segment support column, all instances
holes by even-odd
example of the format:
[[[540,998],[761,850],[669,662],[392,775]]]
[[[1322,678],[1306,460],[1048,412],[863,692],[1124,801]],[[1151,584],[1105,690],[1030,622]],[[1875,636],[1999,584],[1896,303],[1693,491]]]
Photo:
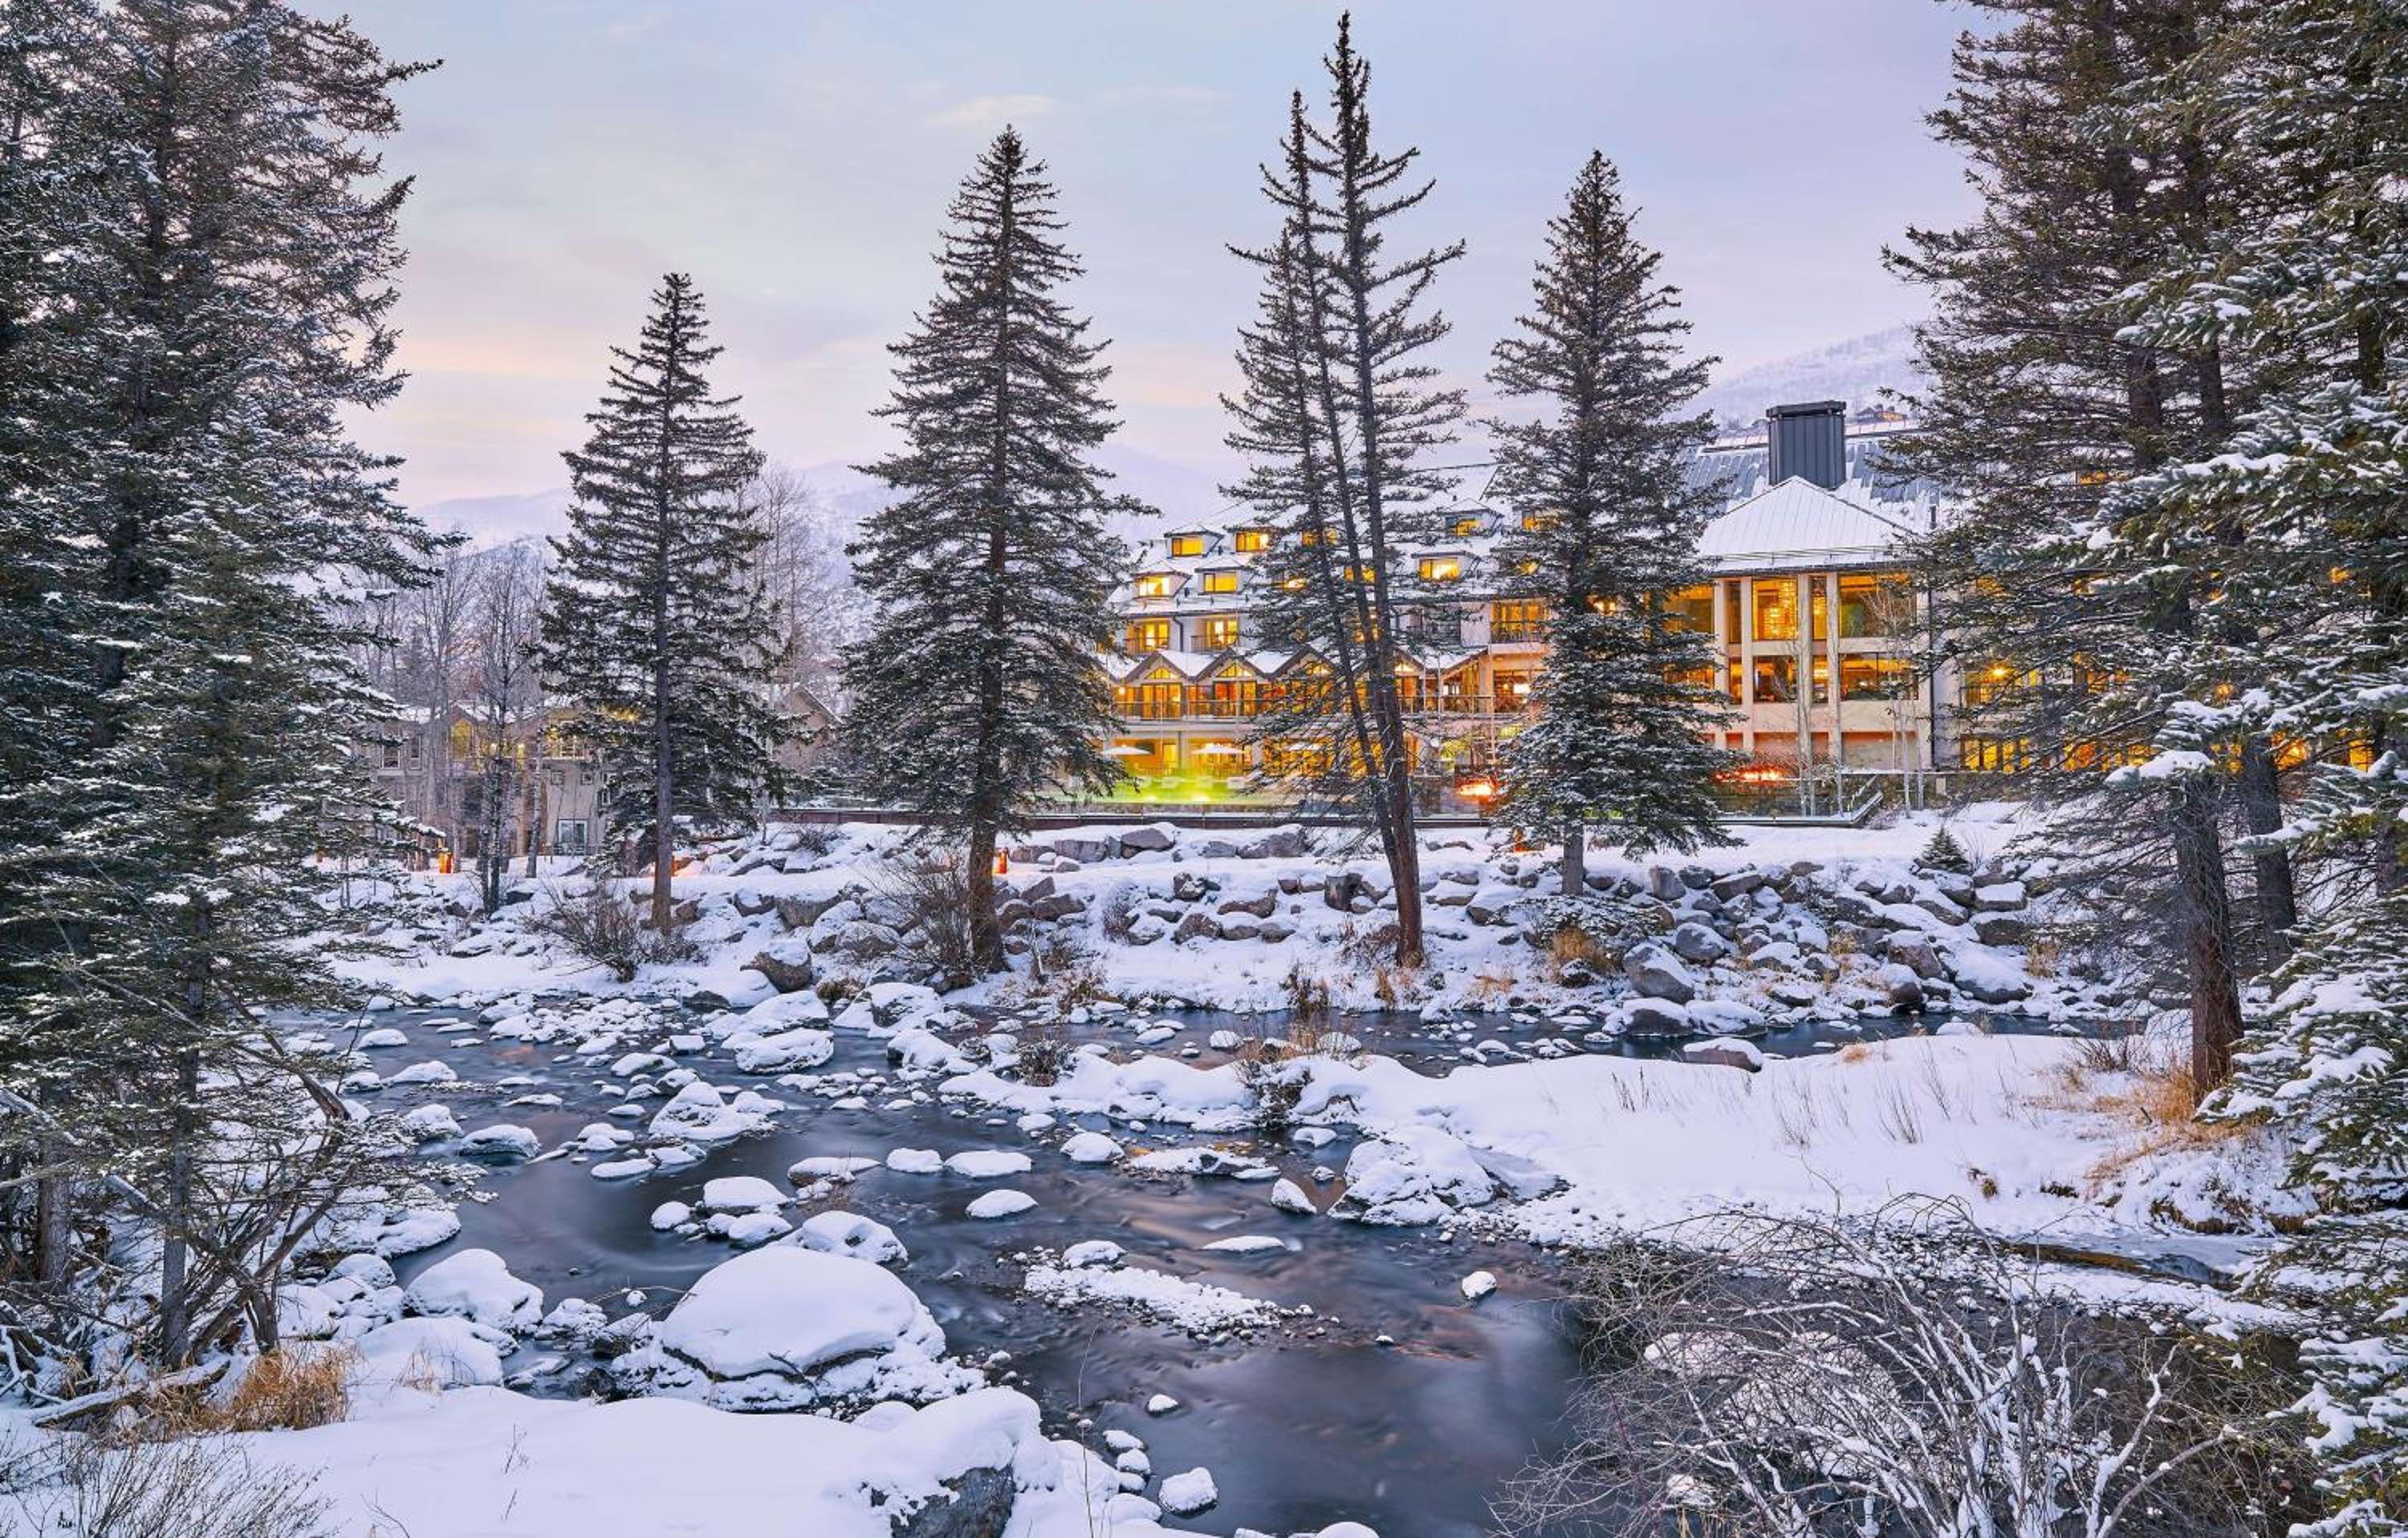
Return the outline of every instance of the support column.
[[[1738,656],[1739,681],[1739,698],[1742,710],[1742,750],[1752,761],[1756,752],[1754,712],[1753,663],[1755,597],[1755,578],[1742,578],[1739,583],[1740,619]]]

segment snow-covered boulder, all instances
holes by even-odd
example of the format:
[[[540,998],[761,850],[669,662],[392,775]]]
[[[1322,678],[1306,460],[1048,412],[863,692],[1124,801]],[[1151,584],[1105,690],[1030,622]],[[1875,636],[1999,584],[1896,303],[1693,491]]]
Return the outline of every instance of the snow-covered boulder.
[[[956,1175],[975,1179],[991,1179],[1027,1172],[1032,1167],[1032,1160],[1026,1155],[1008,1150],[968,1150],[950,1156],[944,1162],[946,1170]]]
[[[408,1313],[420,1315],[458,1315],[495,1330],[517,1331],[532,1329],[542,1317],[543,1295],[541,1289],[512,1275],[500,1257],[490,1249],[475,1248],[446,1257],[420,1274],[404,1293],[403,1304]]]
[[[1411,1226],[1437,1221],[1452,1209],[1485,1204],[1496,1197],[1496,1181],[1460,1140],[1438,1128],[1406,1124],[1355,1147],[1345,1167],[1346,1188],[1333,1210],[1362,1222],[1384,1226]]]
[[[656,1136],[682,1138],[704,1143],[729,1142],[763,1128],[768,1118],[741,1096],[733,1104],[714,1086],[698,1080],[682,1086],[652,1119],[649,1129]]]
[[[1624,959],[1624,970],[1635,993],[1644,998],[1663,999],[1685,1005],[1697,996],[1697,981],[1679,957],[1664,947],[1648,942],[1632,947]]]
[[[1035,1199],[1017,1189],[1004,1188],[987,1192],[969,1202],[966,1210],[967,1215],[974,1219],[990,1220],[1010,1217],[1035,1208],[1038,1204]]]
[[[974,1386],[974,1374],[940,1360],[945,1343],[941,1330],[910,1288],[876,1264],[790,1244],[775,1244],[738,1255],[708,1272],[640,1344],[613,1361],[613,1375],[628,1390],[697,1399],[723,1408],[754,1410],[794,1409],[825,1402],[895,1398],[921,1403]]]
[[[1082,1131],[1069,1138],[1062,1146],[1062,1154],[1072,1162],[1083,1164],[1109,1163],[1120,1157],[1124,1150],[1118,1143],[1101,1132]]]
[[[460,1132],[459,1123],[448,1107],[438,1103],[430,1103],[413,1108],[399,1118],[398,1125],[401,1133],[414,1143],[422,1143],[457,1137]]]
[[[535,1158],[540,1145],[538,1137],[530,1128],[516,1124],[496,1124],[469,1132],[461,1138],[457,1151],[466,1157],[504,1160]]]
[[[726,1214],[773,1211],[783,1205],[785,1195],[774,1184],[758,1176],[739,1175],[714,1178],[706,1182],[699,1204],[700,1210],[707,1214]]]
[[[796,1231],[792,1242],[813,1251],[847,1257],[881,1265],[901,1266],[909,1263],[909,1253],[892,1229],[872,1219],[838,1209],[818,1213],[806,1219]]]
[[[358,1359],[353,1380],[364,1385],[386,1386],[401,1384],[445,1388],[498,1385],[502,1379],[501,1357],[515,1344],[509,1334],[461,1316],[422,1316],[402,1319],[367,1330],[352,1342]]]
[[[767,1074],[817,1068],[834,1056],[834,1036],[827,1030],[805,1027],[748,1039],[742,1036],[730,1039],[736,1068],[743,1073]]]

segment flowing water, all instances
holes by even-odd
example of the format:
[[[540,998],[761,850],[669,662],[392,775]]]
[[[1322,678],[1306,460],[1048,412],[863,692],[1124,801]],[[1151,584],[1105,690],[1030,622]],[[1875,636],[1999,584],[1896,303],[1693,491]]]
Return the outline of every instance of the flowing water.
[[[652,1230],[649,1215],[663,1200],[693,1200],[707,1178],[752,1173],[785,1187],[787,1166],[806,1155],[882,1157],[896,1147],[1030,1151],[1036,1168],[996,1182],[867,1169],[833,1203],[891,1226],[912,1255],[903,1274],[966,1359],[1009,1352],[1008,1373],[1045,1408],[1051,1430],[1102,1447],[1101,1430],[1120,1427],[1144,1439],[1156,1474],[1207,1465],[1219,1484],[1220,1504],[1184,1526],[1291,1532],[1353,1517],[1392,1537],[1486,1532],[1488,1503],[1519,1469],[1557,1450],[1578,1353],[1547,1257],[1526,1244],[1284,1215],[1268,1206],[1267,1184],[1205,1177],[1140,1178],[1109,1167],[1074,1166],[1019,1131],[1011,1116],[937,1100],[849,1110],[737,1074],[717,1050],[680,1059],[723,1086],[749,1083],[794,1105],[774,1130],[710,1150],[700,1164],[636,1181],[596,1181],[582,1159],[553,1157],[486,1171],[462,1209],[459,1239],[396,1263],[404,1278],[466,1245],[490,1247],[552,1301],[582,1296],[621,1315],[628,1288],[646,1290],[652,1312],[732,1252],[726,1243]],[[437,1056],[471,1083],[431,1087],[468,1127],[517,1121],[554,1148],[617,1104],[597,1061],[569,1057],[566,1045],[478,1041],[458,1010],[383,1011],[369,1023],[405,1028],[411,1047],[380,1054],[380,1068]],[[1284,1305],[1310,1304],[1313,1316],[1211,1341],[1094,1304],[1061,1308],[1020,1294],[1014,1253],[1096,1239],[1123,1244],[1132,1262]],[[1372,1017],[1340,1022],[1369,1049],[1438,1075],[1480,1052],[1651,1051],[1641,1043],[1584,1042],[1583,1029],[1522,1016],[1437,1024]],[[1207,1045],[1213,1031],[1278,1029],[1275,1019],[1181,1015],[1179,1036],[1144,1048],[1209,1064],[1227,1056]],[[1351,1140],[1312,1150],[1270,1141],[1252,1148],[1304,1186],[1315,1165],[1342,1170]],[[846,1031],[819,1074],[887,1069],[882,1041]],[[1764,1039],[1769,1055],[1798,1054],[1866,1038],[1864,1028],[1806,1027]],[[1039,1205],[1002,1222],[967,1218],[968,1200],[1001,1185],[1026,1192]],[[1139,1129],[1074,1117],[1135,1147],[1192,1142],[1179,1128]],[[1204,1250],[1212,1239],[1269,1234],[1287,1245],[1249,1254]],[[1501,1286],[1476,1305],[1463,1300],[1460,1279],[1484,1268]],[[575,1370],[526,1383],[536,1392],[574,1392],[587,1381]],[[560,1108],[501,1105],[511,1095],[560,1094]],[[1159,1392],[1182,1401],[1178,1413],[1151,1417],[1142,1405]],[[519,1372],[546,1352],[533,1342],[505,1365]],[[502,1091],[475,1087],[512,1074],[535,1079]],[[1126,1031],[1093,1031],[1126,1049]],[[389,1107],[417,1093],[385,1090]]]

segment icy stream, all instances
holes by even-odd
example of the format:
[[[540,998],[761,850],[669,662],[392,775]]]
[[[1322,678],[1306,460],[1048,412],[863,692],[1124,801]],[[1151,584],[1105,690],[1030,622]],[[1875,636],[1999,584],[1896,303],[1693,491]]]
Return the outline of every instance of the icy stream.
[[[1053,1430],[1098,1446],[1112,1428],[1142,1436],[1155,1470],[1211,1467],[1221,1502],[1189,1526],[1292,1532],[1351,1517],[1388,1533],[1466,1534],[1487,1531],[1487,1502],[1521,1467],[1555,1450],[1576,1350],[1556,1302],[1552,1261],[1533,1247],[1424,1229],[1383,1229],[1275,1211],[1267,1181],[1134,1174],[1111,1166],[1074,1165],[1008,1115],[910,1093],[890,1078],[855,1110],[736,1071],[717,1048],[679,1058],[716,1084],[750,1084],[791,1106],[769,1131],[709,1149],[699,1164],[635,1180],[599,1181],[582,1154],[482,1171],[455,1241],[396,1262],[404,1279],[467,1245],[491,1248],[552,1301],[582,1296],[619,1316],[638,1288],[653,1313],[732,1251],[727,1243],[653,1229],[650,1215],[663,1201],[693,1201],[708,1178],[753,1174],[790,1191],[788,1166],[810,1155],[882,1159],[894,1148],[1025,1152],[1034,1168],[997,1181],[870,1168],[824,1202],[888,1224],[911,1252],[902,1276],[938,1317],[955,1354],[970,1362],[1010,1353],[998,1369],[1043,1404]],[[408,1046],[375,1054],[380,1069],[437,1057],[462,1082],[378,1094],[385,1108],[440,1099],[466,1127],[518,1122],[554,1150],[619,1104],[602,1063],[552,1044],[481,1041],[469,1012],[440,1008],[380,1013],[367,1023],[406,1030]],[[1142,1266],[1312,1314],[1211,1339],[1090,1302],[1063,1307],[1025,1295],[1015,1254],[1109,1239]],[[1461,1062],[1466,1045],[1502,1042],[1514,1053],[1586,1050],[1576,1032],[1496,1017],[1447,1028],[1361,1017],[1340,1022],[1367,1048],[1436,1075]],[[1116,1123],[1075,1117],[1138,1149],[1208,1143],[1261,1155],[1300,1186],[1344,1165],[1351,1139],[1314,1148]],[[1141,1049],[1210,1063],[1226,1055],[1206,1045],[1214,1030],[1276,1030],[1276,1021],[1191,1013],[1176,1037]],[[574,1393],[586,1387],[583,1362],[538,1376],[560,1353],[530,1341],[505,1363],[531,1391]],[[834,1058],[810,1075],[889,1071],[883,1040],[839,1030]],[[1867,1033],[1799,1028],[1760,1042],[1770,1055],[1816,1051]],[[1027,1193],[1037,1206],[1002,1221],[968,1217],[970,1200],[1001,1186]],[[1468,1303],[1461,1279],[1484,1269],[1500,1280],[1494,1295]],[[1249,1251],[1206,1249],[1211,1242],[1255,1234],[1282,1243]],[[1168,1393],[1177,1411],[1149,1416],[1147,1400]],[[1088,1032],[1133,1053],[1126,1030]],[[530,1095],[558,1095],[558,1107],[504,1102]]]

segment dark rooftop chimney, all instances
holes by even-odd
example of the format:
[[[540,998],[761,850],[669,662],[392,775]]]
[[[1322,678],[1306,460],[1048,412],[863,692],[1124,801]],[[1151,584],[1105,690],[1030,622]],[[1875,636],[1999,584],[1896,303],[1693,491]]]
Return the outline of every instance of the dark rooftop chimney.
[[[1775,406],[1768,411],[1768,486],[1799,476],[1828,490],[1836,490],[1846,478],[1844,401],[1826,401]]]

